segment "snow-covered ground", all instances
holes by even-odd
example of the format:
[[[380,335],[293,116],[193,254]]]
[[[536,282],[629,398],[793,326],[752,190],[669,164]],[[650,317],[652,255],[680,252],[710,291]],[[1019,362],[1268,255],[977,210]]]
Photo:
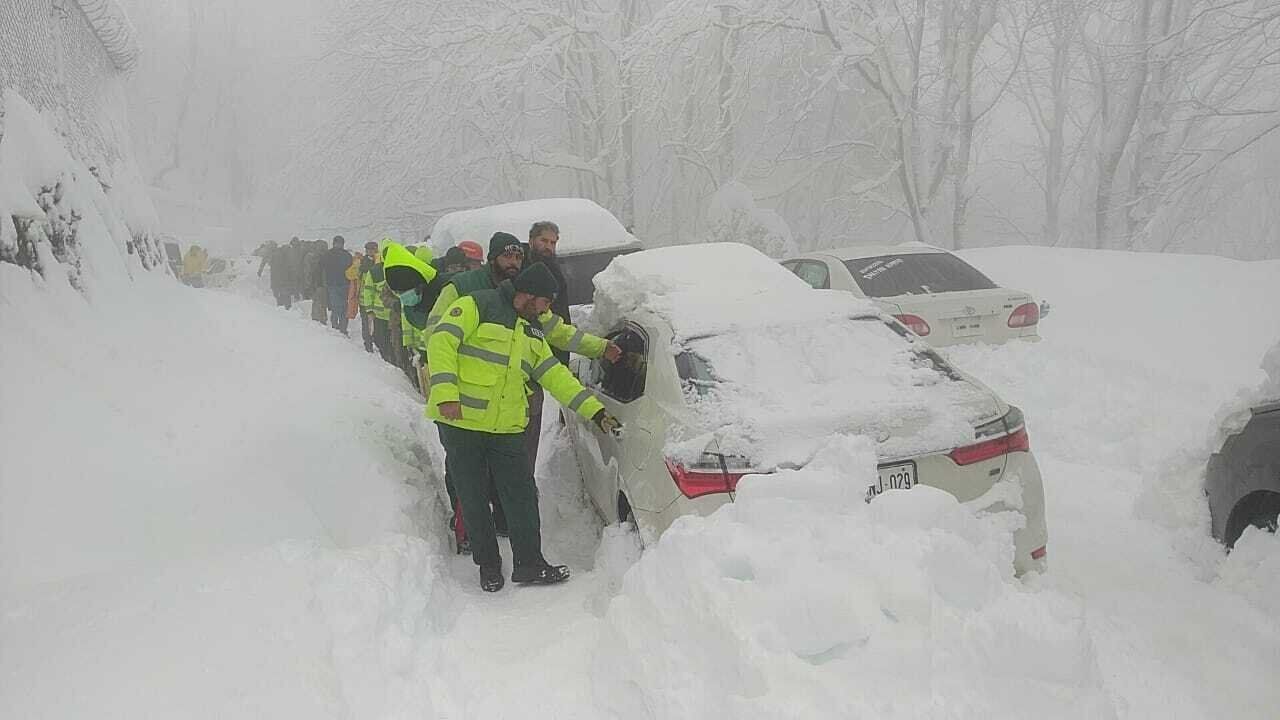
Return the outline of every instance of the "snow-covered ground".
[[[27,272],[0,263],[0,717],[599,718],[701,717],[1196,718],[1273,715],[1280,706],[1280,540],[1251,532],[1229,559],[1211,540],[1192,474],[1221,404],[1260,379],[1258,361],[1280,337],[1280,263],[1006,247],[965,254],[997,279],[1054,303],[1038,343],[951,349],[952,359],[1024,409],[1044,474],[1049,518],[1049,574],[1017,581],[1009,569],[1011,517],[978,514],[927,486],[862,503],[875,455],[857,438],[834,438],[806,470],[743,480],[739,501],[709,518],[683,520],[643,555],[624,528],[602,527],[585,501],[567,441],[548,412],[539,475],[546,554],[576,570],[568,585],[482,594],[470,559],[449,554],[435,476],[439,448],[403,375],[307,317],[305,303],[289,312],[271,307],[264,281],[245,273],[227,290],[193,290],[152,274],[85,299],[64,284],[33,282]]]

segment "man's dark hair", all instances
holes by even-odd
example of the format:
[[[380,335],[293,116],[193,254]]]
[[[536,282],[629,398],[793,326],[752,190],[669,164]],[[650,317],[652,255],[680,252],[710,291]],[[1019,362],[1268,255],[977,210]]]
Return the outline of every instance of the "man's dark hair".
[[[553,232],[558,237],[560,233],[558,225],[550,220],[545,220],[536,222],[531,227],[529,233],[529,239],[532,240],[537,237],[543,232],[549,230]]]
[[[335,235],[332,241],[332,248],[343,248],[345,243],[345,239],[340,235]]]

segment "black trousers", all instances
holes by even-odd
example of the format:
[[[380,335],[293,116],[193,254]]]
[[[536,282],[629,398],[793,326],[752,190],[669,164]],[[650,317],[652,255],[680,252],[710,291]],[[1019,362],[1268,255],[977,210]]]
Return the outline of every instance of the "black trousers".
[[[474,562],[483,567],[496,567],[502,565],[489,497],[490,478],[505,511],[509,528],[514,567],[545,563],[541,553],[540,523],[536,491],[520,434],[497,434],[461,429],[439,422],[440,436],[447,453],[446,463],[461,505]]]

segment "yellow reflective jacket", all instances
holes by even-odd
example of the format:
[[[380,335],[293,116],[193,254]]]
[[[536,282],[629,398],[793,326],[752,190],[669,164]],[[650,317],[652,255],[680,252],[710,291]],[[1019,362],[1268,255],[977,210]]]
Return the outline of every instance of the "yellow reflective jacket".
[[[445,313],[427,343],[431,385],[426,415],[433,420],[464,429],[500,434],[523,433],[528,421],[527,382],[537,382],[566,408],[589,419],[604,407],[555,357],[542,332],[516,313],[512,304],[515,292],[510,282],[504,282],[497,289],[479,291],[456,301]],[[462,408],[462,420],[447,420],[440,414],[439,405],[446,402],[459,402]]]
[[[556,349],[575,353],[593,359],[602,357],[607,348],[608,340],[578,329],[550,311],[538,317],[538,323],[549,344]],[[442,290],[439,297],[428,315],[426,329],[429,338],[446,310],[459,298],[482,288],[494,288],[492,274],[487,266],[457,274]]]
[[[384,251],[384,276],[388,292],[392,294],[431,284],[437,277],[437,271],[424,256],[421,248],[412,253],[402,245],[391,242]],[[404,347],[420,350],[425,353],[426,347],[425,327],[414,327],[414,322],[422,326],[426,312],[429,308],[422,307],[415,319],[411,319],[412,310],[402,308],[400,321],[401,341]]]
[[[363,272],[361,277],[360,306],[362,312],[373,314],[376,318],[386,320],[390,318],[390,312],[382,300],[381,294],[385,284],[383,264],[379,259]]]
[[[203,248],[197,245],[192,245],[188,250],[184,258],[182,268],[184,276],[194,276],[205,272],[208,264],[208,254]]]

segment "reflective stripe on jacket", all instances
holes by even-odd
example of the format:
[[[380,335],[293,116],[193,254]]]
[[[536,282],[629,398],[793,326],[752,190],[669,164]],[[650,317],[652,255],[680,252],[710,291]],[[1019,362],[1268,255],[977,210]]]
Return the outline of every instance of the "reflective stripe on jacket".
[[[500,434],[521,433],[528,423],[527,382],[537,382],[566,408],[589,419],[604,407],[553,354],[541,331],[516,314],[512,306],[514,290],[508,281],[497,289],[480,291],[456,301],[445,313],[427,343],[431,385],[427,414],[433,420],[464,429]],[[445,402],[459,402],[462,408],[462,420],[447,420],[439,413],[439,405]]]
[[[360,304],[362,311],[367,313],[372,312],[376,318],[387,320],[391,315],[382,300],[381,293],[385,283],[382,264],[378,263],[362,274],[361,283]]]

